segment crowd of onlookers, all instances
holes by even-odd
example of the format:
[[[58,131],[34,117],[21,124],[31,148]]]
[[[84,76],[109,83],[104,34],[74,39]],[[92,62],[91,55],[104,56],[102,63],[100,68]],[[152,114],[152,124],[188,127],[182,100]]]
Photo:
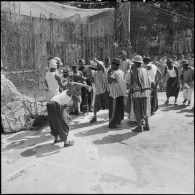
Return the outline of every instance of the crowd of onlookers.
[[[166,64],[167,57],[168,58],[172,58],[173,62],[173,66],[174,64],[178,69],[179,73],[181,73],[182,67],[182,61],[184,60],[188,60],[189,66],[194,67],[194,54],[187,53],[186,55],[182,54],[178,56],[174,55],[169,55],[165,54],[159,57],[154,56],[153,58],[152,56],[152,61],[154,65],[156,65],[161,72],[163,74],[165,70]],[[163,78],[159,83],[158,88],[159,91],[165,91],[166,85],[166,83],[167,77]]]

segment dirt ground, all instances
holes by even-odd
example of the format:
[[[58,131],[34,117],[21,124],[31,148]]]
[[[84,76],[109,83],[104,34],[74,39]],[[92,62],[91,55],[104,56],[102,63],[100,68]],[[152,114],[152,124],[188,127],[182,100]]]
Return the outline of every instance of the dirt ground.
[[[194,115],[192,111],[192,106],[185,106],[181,105],[183,100],[181,91],[178,100],[178,105],[173,105],[173,99],[170,99],[170,106],[164,106],[165,98],[165,93],[158,93],[159,99],[159,109],[154,116],[150,118],[151,131],[140,133],[134,133],[131,131],[134,127],[129,125],[126,117],[121,127],[117,129],[108,129],[108,111],[102,111],[98,113],[98,121],[94,124],[88,123],[92,116],[92,112],[88,115],[75,118],[69,122],[71,128],[69,137],[75,139],[75,145],[67,148],[63,148],[63,143],[53,144],[53,138],[50,134],[50,128],[46,127],[38,131],[32,131],[20,132],[10,135],[2,136],[1,163],[1,174],[2,194],[13,193],[93,193],[97,194],[108,193],[132,193],[153,194],[157,193],[184,194],[190,194],[194,193]]]

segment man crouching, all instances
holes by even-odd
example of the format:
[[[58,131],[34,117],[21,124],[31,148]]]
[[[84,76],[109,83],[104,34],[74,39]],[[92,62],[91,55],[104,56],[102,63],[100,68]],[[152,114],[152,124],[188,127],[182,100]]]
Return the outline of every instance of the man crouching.
[[[54,142],[55,143],[63,141],[64,143],[64,147],[71,146],[74,144],[74,140],[68,140],[67,138],[69,134],[69,125],[68,127],[66,116],[64,116],[64,112],[63,112],[65,108],[73,103],[72,97],[73,97],[75,92],[78,88],[85,87],[89,90],[90,90],[89,86],[83,84],[77,83],[71,82],[73,83],[68,83],[70,84],[68,89],[50,99],[50,100],[47,104],[48,118],[51,131],[51,134],[55,137]],[[58,135],[60,138],[60,140],[58,140]]]

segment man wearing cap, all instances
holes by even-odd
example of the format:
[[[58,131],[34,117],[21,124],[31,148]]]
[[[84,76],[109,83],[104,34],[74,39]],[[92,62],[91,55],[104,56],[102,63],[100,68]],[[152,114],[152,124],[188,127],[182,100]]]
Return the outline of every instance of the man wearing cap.
[[[125,101],[124,97],[127,96],[126,91],[126,83],[124,79],[124,73],[123,71],[119,69],[120,63],[121,62],[120,59],[116,58],[114,58],[112,62],[112,65],[110,73],[108,75],[108,83],[110,84],[109,105],[109,128],[114,128],[121,124],[121,122],[124,118],[124,115]]]
[[[177,67],[172,64],[172,60],[173,59],[169,58],[167,60],[167,68],[166,66],[165,71],[163,77],[165,77],[168,71],[169,75],[169,77],[167,81],[166,88],[166,93],[167,99],[165,103],[165,105],[168,105],[169,101],[170,96],[171,97],[175,97],[175,102],[174,102],[176,105],[177,101],[177,100],[180,88],[179,77],[179,73]]]
[[[60,75],[57,72],[57,61],[55,59],[51,59],[49,63],[49,70],[46,74],[45,79],[46,82],[45,83],[48,88],[48,97],[47,95],[48,100],[50,99],[56,95],[60,93],[60,88],[64,89],[65,88],[67,87],[62,84]]]
[[[97,121],[97,116],[96,116],[98,111],[101,110],[108,109],[109,100],[108,85],[107,71],[105,67],[103,62],[96,59],[94,60],[97,64],[97,71],[93,71],[92,74],[96,91],[95,97],[94,108],[94,115],[93,117],[90,121],[90,123],[93,123]]]
[[[81,87],[87,87],[85,88],[89,89],[89,87],[83,84],[77,83],[69,83],[69,88],[66,90],[50,99],[50,100],[47,104],[48,118],[51,131],[51,133],[54,137],[54,143],[56,143],[62,141],[64,142],[64,147],[70,146],[74,144],[74,141],[68,141],[67,138],[69,134],[69,127],[67,123],[66,114],[64,117],[64,109],[68,106],[72,104],[72,97],[77,89]],[[60,137],[60,140],[57,138]]]
[[[150,130],[149,124],[148,117],[151,116],[150,94],[151,92],[150,81],[149,76],[145,68],[142,67],[143,61],[142,56],[136,55],[138,56],[134,56],[133,60],[134,64],[132,67],[132,73],[133,71],[132,78],[132,84],[130,89],[130,93],[132,93],[133,107],[136,120],[138,124],[138,126],[132,131],[137,132],[142,132],[143,130],[148,131]],[[145,121],[145,126],[143,126],[143,124]]]
[[[187,60],[183,60],[182,63],[183,69],[182,69],[180,77],[183,90],[183,95],[184,99],[183,104],[185,104],[188,100],[188,105],[190,105],[191,101],[191,99],[194,87],[194,68],[190,67],[188,62]]]
[[[121,63],[120,68],[124,73],[124,78],[126,78],[127,73],[131,68],[131,62],[127,57],[127,52],[124,50],[122,50],[121,53],[121,59],[122,59]]]
[[[162,74],[158,68],[153,64],[151,63],[151,59],[149,57],[145,57],[143,61],[144,61],[145,67],[149,76],[151,84],[152,91],[151,94],[151,114],[152,114],[158,110],[158,104],[157,87],[158,83],[162,76]]]

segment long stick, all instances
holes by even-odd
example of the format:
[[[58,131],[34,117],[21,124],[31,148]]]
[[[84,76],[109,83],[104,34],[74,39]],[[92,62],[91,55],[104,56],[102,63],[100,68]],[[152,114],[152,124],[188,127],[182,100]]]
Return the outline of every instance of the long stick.
[[[139,89],[133,89],[133,92],[130,93],[134,93],[140,91],[141,91],[140,87]],[[151,87],[148,87],[141,89],[145,91],[146,90],[152,90],[152,88]]]

